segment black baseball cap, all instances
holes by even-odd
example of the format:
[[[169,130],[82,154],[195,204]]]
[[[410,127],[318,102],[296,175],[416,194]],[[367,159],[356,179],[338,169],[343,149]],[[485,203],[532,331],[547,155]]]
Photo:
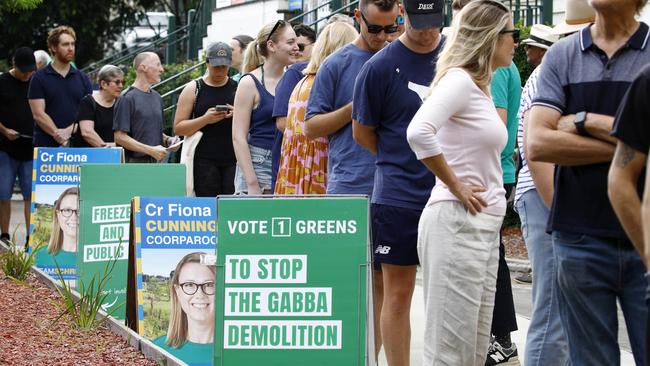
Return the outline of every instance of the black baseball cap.
[[[32,48],[26,47],[19,47],[14,54],[13,61],[16,68],[17,68],[22,72],[28,72],[36,70],[36,62]]]
[[[439,28],[444,26],[444,0],[403,0],[404,7],[411,25],[414,29]]]

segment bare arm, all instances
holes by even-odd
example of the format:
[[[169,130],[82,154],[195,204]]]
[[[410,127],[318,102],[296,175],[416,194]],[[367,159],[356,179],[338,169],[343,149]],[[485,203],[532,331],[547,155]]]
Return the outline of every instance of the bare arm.
[[[209,108],[203,115],[190,120],[195,100],[196,85],[194,81],[191,81],[185,86],[180,95],[177,105],[174,121],[174,132],[178,135],[185,136],[189,136],[209,124],[216,123],[232,116],[232,110],[228,111],[218,111],[214,108]]]
[[[240,82],[235,95],[235,112],[233,118],[232,136],[234,149],[238,165],[245,177],[248,188],[248,194],[262,194],[261,189],[255,172],[253,168],[250,150],[247,140],[250,124],[251,113],[254,107],[256,99],[259,99],[259,94],[256,89],[254,82],[251,77],[244,77]]]
[[[561,117],[561,113],[552,108],[543,106],[533,106],[530,113],[527,156],[530,161],[548,162],[563,165],[583,165],[607,162],[611,161],[614,153],[614,145],[602,141],[591,137],[586,137],[558,130],[558,122]]]
[[[114,134],[116,144],[123,147],[128,150],[135,152],[138,152],[146,154],[152,157],[158,161],[162,160],[167,154],[166,148],[160,145],[154,146],[150,146],[142,143],[134,139],[125,132],[123,131],[115,131]]]
[[[352,125],[353,137],[358,144],[366,149],[372,153],[376,155],[377,153],[377,136],[375,131],[375,127],[364,125],[353,119]]]
[[[639,253],[644,253],[644,246],[643,229],[641,223],[641,202],[637,190],[637,185],[641,174],[646,164],[647,159],[647,155],[637,152],[636,150],[619,140],[613,162],[610,167],[608,178],[608,195],[613,208],[627,235],[630,239]]]
[[[305,122],[305,135],[310,139],[327,136],[339,130],[351,121],[352,117],[352,103],[349,103],[344,106],[334,111],[328,113],[315,115]]]
[[[94,121],[90,120],[80,120],[79,123],[79,127],[81,130],[81,134],[85,141],[93,147],[105,147],[115,144],[113,143],[109,144],[104,141],[96,132],[94,128]]]
[[[30,99],[29,102],[33,117],[37,125],[46,133],[54,138],[56,142],[61,145],[65,145],[70,137],[71,133],[72,125],[66,128],[60,129],[56,126],[54,122],[46,112],[45,114],[45,99]]]
[[[549,208],[551,207],[554,193],[554,164],[527,160],[529,170],[535,186],[538,193],[542,199],[545,205]],[[523,150],[527,157],[527,143],[530,115],[530,109],[524,113],[524,127]]]
[[[645,259],[646,267],[650,261],[650,169],[646,169],[646,175],[644,191],[642,210],[642,224],[644,237],[645,249],[644,255]]]
[[[483,207],[487,207],[487,202],[478,194],[487,190],[483,187],[473,186],[468,186],[460,182],[445,160],[443,154],[438,155],[422,159],[421,161],[435,176],[446,184],[454,195],[459,199],[472,215],[474,215],[481,211]]]
[[[19,133],[15,130],[5,127],[1,122],[0,124],[0,134],[4,135],[9,141],[13,141],[19,138]]]
[[[283,133],[286,127],[286,120],[287,120],[286,116],[282,117],[277,117],[275,118],[276,122],[276,128]]]
[[[499,116],[505,125],[507,126],[507,109],[497,107],[496,110]]]
[[[613,128],[614,121],[614,117],[606,115],[593,113],[587,113],[585,121],[585,128],[589,134],[589,136],[616,146],[618,140],[610,134]],[[574,124],[575,118],[575,114],[562,116],[558,123],[558,130],[574,134],[579,134]]]

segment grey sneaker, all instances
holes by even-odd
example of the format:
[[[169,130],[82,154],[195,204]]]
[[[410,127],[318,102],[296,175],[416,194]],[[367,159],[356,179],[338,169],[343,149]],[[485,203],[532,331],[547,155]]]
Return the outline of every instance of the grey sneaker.
[[[485,366],[499,365],[506,366],[520,366],[516,344],[512,341],[510,348],[503,348],[497,341],[492,338],[488,351],[487,360],[486,358]]]
[[[526,284],[531,284],[532,282],[532,272],[525,272],[527,273],[522,273],[515,277],[514,280],[519,283]]]

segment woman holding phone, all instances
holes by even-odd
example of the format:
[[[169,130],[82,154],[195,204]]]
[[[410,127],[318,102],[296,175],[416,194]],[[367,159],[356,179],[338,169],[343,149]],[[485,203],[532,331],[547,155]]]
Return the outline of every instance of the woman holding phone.
[[[180,94],[174,121],[174,130],[177,135],[189,136],[200,130],[203,134],[195,150],[193,165],[194,189],[197,197],[212,197],[222,194],[234,194],[235,156],[232,140],[232,120],[234,99],[237,88],[237,83],[228,77],[228,70],[232,61],[232,52],[230,46],[223,42],[210,43],[206,50],[207,73],[201,78],[189,82]]]

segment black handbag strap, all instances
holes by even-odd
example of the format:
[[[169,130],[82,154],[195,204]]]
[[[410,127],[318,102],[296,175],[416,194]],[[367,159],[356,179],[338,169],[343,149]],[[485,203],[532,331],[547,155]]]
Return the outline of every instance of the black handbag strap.
[[[196,104],[198,99],[198,95],[201,87],[201,83],[200,82],[201,78],[199,78],[194,80],[196,86],[194,96],[195,96],[192,109],[191,115],[191,119],[194,119],[195,117],[195,112]]]

